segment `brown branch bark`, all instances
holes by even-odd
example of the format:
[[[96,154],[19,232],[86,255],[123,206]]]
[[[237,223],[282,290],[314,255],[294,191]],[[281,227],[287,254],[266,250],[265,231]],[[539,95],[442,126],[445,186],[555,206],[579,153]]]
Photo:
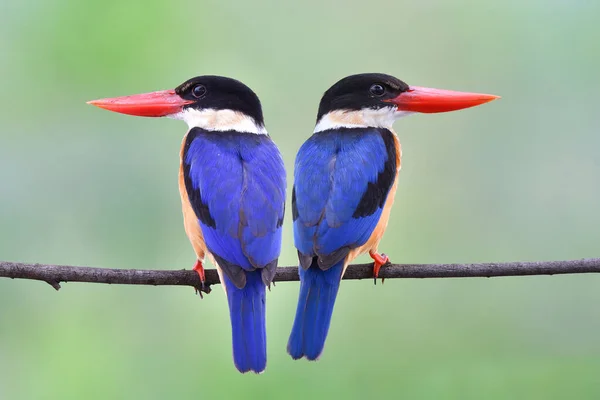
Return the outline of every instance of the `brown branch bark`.
[[[190,286],[209,294],[211,285],[220,283],[218,275],[215,269],[206,270],[206,286],[202,288],[197,274],[191,270],[151,270],[115,269],[8,262],[0,262],[0,277],[15,279],[25,279],[45,281],[59,291],[61,282],[79,282],[138,285],[167,285]],[[453,278],[510,276],[596,273],[600,273],[600,258],[562,261],[517,262],[460,264],[389,264],[381,269],[379,276],[384,279],[401,278]],[[372,264],[355,264],[348,267],[343,279],[372,279]],[[299,281],[297,267],[278,267],[274,282]]]

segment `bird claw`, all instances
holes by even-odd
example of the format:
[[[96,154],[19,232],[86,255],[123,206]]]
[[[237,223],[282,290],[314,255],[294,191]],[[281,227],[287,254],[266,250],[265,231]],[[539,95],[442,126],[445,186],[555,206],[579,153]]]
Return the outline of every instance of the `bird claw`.
[[[374,282],[375,286],[381,267],[383,266],[390,263],[389,257],[383,253],[379,254],[375,252],[369,252],[370,257],[374,260],[373,272]],[[382,278],[382,285],[384,281],[384,278]]]
[[[193,268],[192,269],[197,272],[198,275],[200,280],[201,284],[200,288],[196,287],[195,288],[196,294],[198,294],[202,299],[203,297],[202,292],[209,293],[210,291],[209,286],[208,288],[205,284],[206,277],[205,279],[205,273],[202,262],[203,261],[197,260]]]

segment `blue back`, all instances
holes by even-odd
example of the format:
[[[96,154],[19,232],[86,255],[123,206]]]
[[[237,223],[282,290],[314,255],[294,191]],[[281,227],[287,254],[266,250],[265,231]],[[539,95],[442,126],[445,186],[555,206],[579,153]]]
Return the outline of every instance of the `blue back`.
[[[368,128],[347,128],[320,132],[315,134],[304,143],[297,156],[295,165],[293,203],[295,245],[302,254],[324,256],[345,247],[354,248],[363,245],[370,237],[379,220],[388,193],[394,181],[396,173],[396,158],[394,140],[390,131],[384,129]],[[331,260],[331,265],[340,260]]]
[[[184,155],[184,164],[188,195],[199,221],[206,244],[210,252],[231,264],[247,270],[264,267],[278,257],[280,253],[285,201],[285,170],[281,155],[269,136],[235,132],[212,132],[195,128],[189,132]]]

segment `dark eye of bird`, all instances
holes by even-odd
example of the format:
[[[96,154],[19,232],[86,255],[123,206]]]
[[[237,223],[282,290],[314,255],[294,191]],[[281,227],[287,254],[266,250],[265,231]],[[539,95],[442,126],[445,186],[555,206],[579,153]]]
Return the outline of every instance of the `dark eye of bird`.
[[[205,86],[201,85],[196,85],[192,90],[192,95],[196,98],[200,98],[206,94],[207,90]]]
[[[378,84],[375,84],[370,87],[370,93],[374,95],[379,97],[385,94],[385,89],[382,85]]]

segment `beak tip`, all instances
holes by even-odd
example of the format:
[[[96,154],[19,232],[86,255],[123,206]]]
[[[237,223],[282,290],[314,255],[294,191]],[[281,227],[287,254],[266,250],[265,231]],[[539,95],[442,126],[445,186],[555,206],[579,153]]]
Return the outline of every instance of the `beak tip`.
[[[501,98],[502,97],[497,95],[493,95],[489,94],[491,95],[487,95],[484,102],[481,104],[489,103],[495,100],[497,100]]]
[[[478,104],[483,104],[488,103],[501,98],[501,96],[487,94],[483,96],[482,95],[481,102]]]
[[[101,107],[102,101],[100,100],[89,100],[91,101],[87,101],[86,104],[92,105],[97,107]]]

